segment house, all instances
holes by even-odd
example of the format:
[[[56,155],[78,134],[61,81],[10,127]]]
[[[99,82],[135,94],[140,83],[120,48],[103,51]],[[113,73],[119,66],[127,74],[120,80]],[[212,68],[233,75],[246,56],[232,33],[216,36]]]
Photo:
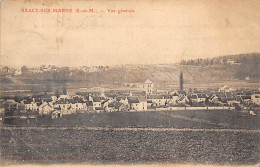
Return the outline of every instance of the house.
[[[251,101],[251,96],[249,95],[243,95],[245,96],[241,96],[243,102],[247,104],[249,104]]]
[[[24,105],[24,109],[27,110],[38,110],[38,106],[34,99],[33,100],[29,99],[25,100],[21,103]]]
[[[225,92],[223,93],[227,92],[231,92],[235,90],[236,89],[231,88],[226,85],[222,85],[224,86],[219,87],[218,92]]]
[[[217,92],[216,95],[219,99],[227,99],[227,96],[225,92]]]
[[[178,97],[180,98],[177,99],[177,104],[187,104],[189,101],[188,97],[186,95],[182,95]]]
[[[55,109],[67,111],[67,110],[71,109],[71,104],[69,100],[65,99],[59,99],[54,105],[54,107]]]
[[[55,96],[51,96],[52,102],[56,103],[55,102],[59,99]]]
[[[154,86],[153,82],[148,79],[147,79],[143,85],[144,90],[146,93],[146,95],[150,95],[153,94],[153,90]]]
[[[76,111],[85,110],[87,109],[87,107],[86,103],[82,100],[72,100],[71,103],[71,108]]]
[[[198,94],[193,94],[189,97],[192,102],[203,103],[206,101],[207,97],[204,93],[196,93]]]
[[[109,103],[114,102],[112,100],[108,99],[105,100],[101,102],[101,106],[104,110],[105,109],[108,107]]]
[[[169,103],[171,99],[171,96],[169,95],[149,95],[148,94],[147,99],[153,101],[151,102],[157,105],[155,106],[167,106]]]
[[[235,60],[231,59],[227,59],[227,63],[231,65],[235,64],[237,62]]]
[[[259,105],[260,105],[260,94],[255,94],[251,95],[251,97],[252,103]]]
[[[139,101],[138,97],[128,97],[129,110],[132,111],[138,111],[139,109],[139,105],[140,101]]]
[[[128,101],[126,96],[120,96],[116,98],[116,102],[117,101],[126,105],[128,104]]]
[[[101,108],[101,103],[102,103],[99,97],[95,96],[94,98],[93,96],[93,109],[96,110],[99,108]]]
[[[54,109],[52,105],[49,103],[46,102],[42,103],[39,107],[39,115],[47,115],[51,113]]]
[[[87,105],[86,104],[83,100],[84,99],[80,96],[73,96],[71,100],[68,100],[71,105],[71,108],[76,111],[86,110],[87,109]]]
[[[115,102],[110,102],[107,107],[106,110],[108,112],[114,112],[117,111],[115,112],[122,111],[127,111],[128,110],[128,106],[127,105],[120,102],[114,101]]]
[[[197,94],[193,94],[189,97],[192,102],[198,102],[198,95]]]
[[[91,95],[87,95],[83,96],[83,101],[93,101],[93,99]]]
[[[91,101],[86,101],[87,110],[89,111],[93,111],[93,102]]]
[[[239,94],[241,95],[237,95],[236,100],[244,103],[249,104],[251,101],[251,96],[249,95]]]
[[[115,110],[120,112],[121,111],[127,111],[128,109],[128,104],[126,104],[119,102],[115,102]]]
[[[52,112],[51,117],[52,119],[61,118],[62,116],[62,115],[61,111],[55,110],[56,111]]]
[[[171,97],[171,98],[169,102],[169,104],[174,104],[172,105],[176,104],[179,97],[177,93],[175,92]]]
[[[147,107],[151,107],[156,105],[155,103],[153,106],[153,103],[151,99],[148,99],[147,102]]]
[[[14,100],[13,99],[9,99],[4,102],[2,103],[4,104],[2,104],[5,109],[8,110],[15,110],[19,108],[20,104]]]
[[[128,97],[128,107],[130,111],[143,111],[147,110],[147,99],[145,97],[141,96],[139,97],[136,96],[132,97]]]
[[[208,98],[208,101],[212,103],[217,103],[218,102],[218,98],[217,95],[213,94],[214,95],[210,95]]]
[[[141,96],[139,98],[139,104],[138,109],[139,111],[143,111],[147,110],[147,99],[145,97]]]
[[[106,112],[111,112],[115,111],[115,102],[110,102],[112,103],[109,103],[105,109]]]
[[[200,93],[198,94],[197,95],[197,102],[205,102],[207,97],[205,94],[201,93]]]

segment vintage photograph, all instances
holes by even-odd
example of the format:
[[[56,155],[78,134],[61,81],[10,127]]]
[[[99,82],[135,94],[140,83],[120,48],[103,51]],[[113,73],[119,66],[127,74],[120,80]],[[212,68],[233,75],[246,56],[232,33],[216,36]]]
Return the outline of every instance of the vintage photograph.
[[[194,166],[260,166],[260,160],[260,0],[142,0],[138,1],[124,0],[8,0],[1,0],[0,71],[0,166],[25,165],[113,165]]]

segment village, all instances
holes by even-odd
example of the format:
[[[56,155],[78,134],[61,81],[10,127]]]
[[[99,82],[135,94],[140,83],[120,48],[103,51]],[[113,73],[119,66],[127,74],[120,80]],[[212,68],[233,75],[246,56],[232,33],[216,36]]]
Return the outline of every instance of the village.
[[[14,117],[21,118],[34,118],[38,116],[49,116],[53,119],[61,117],[64,115],[83,113],[124,112],[156,111],[193,110],[204,110],[211,111],[209,110],[246,111],[254,117],[259,109],[260,101],[260,89],[235,89],[225,85],[222,86],[217,89],[197,90],[197,89],[186,91],[183,90],[183,83],[180,81],[180,90],[176,91],[162,91],[156,90],[154,83],[148,79],[145,82],[139,85],[140,89],[133,91],[119,91],[81,92],[67,92],[66,94],[62,94],[58,96],[47,94],[35,97],[31,96],[22,98],[18,100],[12,99],[1,99],[1,117],[6,118]],[[129,83],[125,83],[126,87],[130,86]]]

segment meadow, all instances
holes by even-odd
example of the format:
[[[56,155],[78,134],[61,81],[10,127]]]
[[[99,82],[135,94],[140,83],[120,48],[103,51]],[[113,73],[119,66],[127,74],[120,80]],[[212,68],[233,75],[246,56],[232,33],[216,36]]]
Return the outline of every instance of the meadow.
[[[260,149],[259,116],[255,117],[249,115],[239,116],[240,113],[227,111],[194,111],[191,116],[191,111],[176,111],[168,113],[166,112],[149,112],[102,113],[79,114],[63,116],[62,118],[53,120],[47,117],[43,117],[30,122],[15,121],[3,124],[1,126],[1,160],[10,163],[41,163],[45,164],[62,163],[84,163],[97,164],[110,163],[114,164],[143,163],[153,163],[164,162],[176,164],[190,163],[197,164],[221,164],[236,165],[255,164],[259,163],[260,157]]]

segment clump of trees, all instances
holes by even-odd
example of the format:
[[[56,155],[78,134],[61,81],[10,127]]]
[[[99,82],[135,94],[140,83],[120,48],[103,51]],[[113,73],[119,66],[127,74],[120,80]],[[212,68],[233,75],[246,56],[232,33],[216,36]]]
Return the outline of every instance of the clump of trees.
[[[243,54],[227,56],[214,58],[212,59],[198,59],[182,60],[180,64],[182,65],[201,66],[207,66],[214,65],[228,72],[231,72],[235,79],[236,78],[242,80],[259,80],[260,78],[260,73],[259,75],[260,67],[260,53],[251,53],[249,54]],[[232,60],[236,63],[233,65],[227,61]]]
[[[237,68],[236,75],[235,73],[236,78],[241,79],[246,79],[244,78],[253,79],[259,79],[260,77],[259,73],[260,69],[260,56],[254,55],[253,57],[249,58],[245,56],[241,58],[240,57],[240,61],[241,65]]]

